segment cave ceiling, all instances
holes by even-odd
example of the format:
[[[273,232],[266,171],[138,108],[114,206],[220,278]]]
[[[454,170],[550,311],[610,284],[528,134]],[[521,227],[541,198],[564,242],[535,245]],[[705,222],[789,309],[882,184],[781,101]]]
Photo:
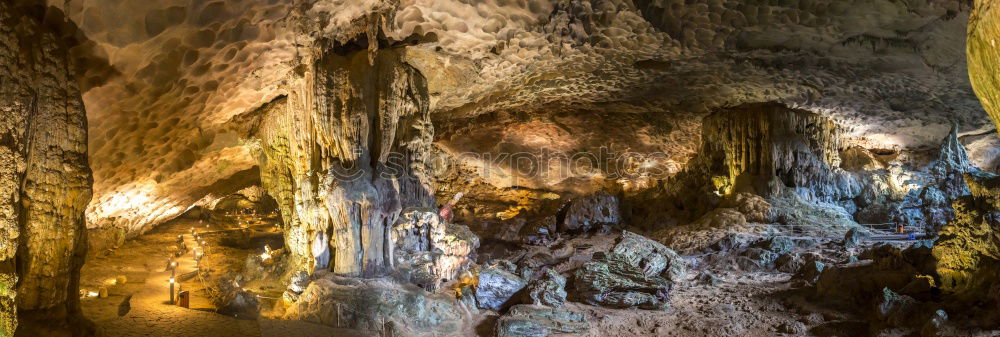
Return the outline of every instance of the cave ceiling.
[[[499,152],[514,149],[530,151],[549,146],[575,151],[611,142],[632,150],[668,152],[669,166],[681,166],[699,146],[700,118],[714,109],[751,102],[777,101],[832,117],[843,129],[847,144],[915,151],[933,149],[956,122],[976,164],[993,170],[995,136],[995,128],[975,97],[966,72],[965,43],[969,1],[928,0],[550,0],[339,0],[147,1],[69,0],[50,2],[90,41],[77,47],[78,62],[110,65],[106,67],[78,67],[89,123],[90,162],[94,172],[94,197],[87,215],[90,228],[112,226],[141,229],[177,215],[193,205],[252,184],[257,163],[251,152],[256,144],[242,135],[244,117],[272,100],[292,93],[324,51],[362,37],[380,41],[381,48],[401,48],[404,60],[426,76],[438,147],[447,152]],[[502,138],[507,145],[492,144]]]

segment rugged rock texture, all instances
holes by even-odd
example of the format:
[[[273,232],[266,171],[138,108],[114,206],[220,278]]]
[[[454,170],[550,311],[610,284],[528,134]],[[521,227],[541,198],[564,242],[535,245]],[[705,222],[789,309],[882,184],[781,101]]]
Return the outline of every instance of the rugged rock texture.
[[[601,305],[618,308],[664,309],[669,305],[670,291],[674,284],[685,281],[687,264],[679,255],[661,244],[633,233],[625,231],[622,235],[615,247],[608,253],[595,256],[594,261],[588,262],[575,272],[574,289],[582,301],[593,305]]]
[[[310,283],[297,302],[287,309],[284,319],[298,319],[335,327],[358,329],[376,335],[407,336],[462,336],[462,312],[454,298],[440,294],[431,294],[411,285],[403,285],[384,279],[361,280],[350,278],[345,278],[328,274]]]
[[[986,0],[974,0],[967,28],[968,33],[966,51],[969,78],[973,88],[983,107],[996,125],[1000,125],[1000,85],[995,76],[1000,60],[1000,53],[996,48],[996,39],[1000,34],[1000,8],[994,2]]]
[[[574,233],[585,232],[604,226],[611,226],[619,224],[622,220],[618,198],[603,191],[593,194],[577,198],[568,203],[560,213],[558,226],[558,230],[565,232],[572,232]]]
[[[250,134],[259,140],[258,157],[263,185],[279,204],[285,225],[285,241],[296,263],[301,264],[312,258],[306,250],[318,231],[327,231],[332,241],[332,270],[341,275],[364,276],[384,275],[389,269],[391,256],[391,229],[404,207],[424,207],[433,205],[433,192],[427,171],[427,154],[433,131],[429,118],[426,86],[423,76],[404,62],[395,48],[376,51],[353,51],[343,55],[331,52],[303,73],[293,94],[269,104],[251,122]]]
[[[465,226],[449,223],[440,218],[434,209],[409,208],[401,213],[397,222],[391,229],[392,268],[406,280],[421,286],[430,291],[438,290],[441,282],[449,282],[456,279],[459,274],[465,271],[474,263],[476,251],[479,247],[479,238]]]
[[[10,336],[17,325],[15,309],[23,312],[36,311],[51,315],[46,327],[27,334],[46,333],[66,328],[67,318],[78,315],[78,290],[79,274],[86,252],[84,210],[91,197],[91,172],[87,162],[87,123],[82,100],[76,83],[68,36],[72,36],[73,31],[58,31],[58,26],[43,22],[44,18],[58,17],[58,11],[0,0],[0,128],[0,258],[0,335]]]
[[[1000,193],[1000,177],[992,176],[978,176],[971,174],[965,174],[966,179],[972,194],[955,201],[953,205],[957,217],[940,231],[940,237],[933,248],[933,253],[937,261],[937,272],[941,288],[953,292],[967,293],[986,290],[995,280],[995,273],[1000,257],[1000,212],[1000,201],[997,197]]]
[[[556,308],[560,307],[565,303],[567,295],[565,288],[567,279],[552,269],[547,269],[543,275],[534,280],[528,285],[529,295],[534,305],[542,305]]]
[[[338,1],[334,0],[210,2],[189,3],[154,1],[135,3],[107,0],[51,1],[94,42],[85,47],[95,60],[106,60],[113,67],[84,67],[85,99],[91,108],[96,197],[88,216],[91,227],[127,233],[139,232],[186,210],[209,192],[188,189],[191,185],[205,187],[253,167],[254,161],[231,128],[240,127],[257,108],[282,96],[294,101],[302,91],[297,79],[328,52],[329,41],[347,42],[372,31],[369,41],[350,44],[361,49],[407,45],[399,55],[427,77],[428,109],[441,124],[474,122],[475,135],[462,126],[438,139],[449,154],[539,152],[549,147],[561,154],[595,150],[591,145],[617,138],[610,150],[663,153],[648,165],[674,174],[698,147],[699,118],[720,107],[752,102],[779,101],[850,124],[844,135],[870,149],[928,150],[953,119],[963,126],[962,135],[989,135],[991,127],[971,93],[962,53],[969,7],[966,0],[907,1],[869,0],[748,3],[744,1],[642,1],[602,0],[476,1],[466,0]],[[584,194],[609,183],[643,187],[649,177],[612,178],[601,168],[573,173],[567,178],[509,180],[518,175],[506,165],[504,176],[487,178],[499,188],[550,188]],[[962,140],[977,143],[976,162],[990,162],[989,137]],[[226,161],[233,170],[191,169],[196,166]],[[483,161],[466,160],[462,163],[480,167]],[[989,42],[972,40],[971,49]]]
[[[861,186],[856,176],[841,169],[839,153],[841,137],[838,126],[830,119],[814,113],[777,104],[752,104],[718,111],[705,118],[702,129],[702,144],[700,152],[690,161],[683,172],[662,182],[660,186],[638,195],[632,202],[632,217],[639,222],[655,228],[657,224],[649,224],[651,219],[662,224],[672,218],[674,222],[684,224],[694,220],[724,203],[743,208],[756,219],[769,220],[777,216],[773,200],[768,204],[740,206],[754,199],[745,195],[764,197],[765,200],[779,198],[803,199],[810,202],[849,203],[861,192]],[[647,205],[659,198],[667,206],[665,214],[657,207]]]
[[[508,265],[502,264],[493,264],[482,269],[479,274],[476,291],[476,300],[480,308],[492,310],[499,310],[507,307],[513,304],[520,299],[517,295],[527,286],[527,282],[523,279],[514,273],[517,269],[512,264]]]
[[[553,308],[535,305],[518,305],[511,308],[507,314],[497,320],[496,335],[500,337],[540,337],[567,334],[582,334],[590,330],[585,315],[563,309]]]

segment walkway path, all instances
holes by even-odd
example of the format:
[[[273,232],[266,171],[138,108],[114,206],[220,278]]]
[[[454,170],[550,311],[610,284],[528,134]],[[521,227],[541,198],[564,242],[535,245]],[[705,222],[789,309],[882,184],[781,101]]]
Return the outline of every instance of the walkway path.
[[[157,249],[154,255],[148,245],[163,245],[171,237],[174,241],[178,235],[186,230],[188,223],[179,223],[150,234],[148,240],[139,240],[127,244],[115,252],[117,258],[103,263],[115,262],[127,265],[118,268],[132,270],[141,269],[152,270],[145,278],[140,288],[131,293],[130,310],[123,316],[112,319],[106,319],[96,322],[104,336],[114,337],[121,336],[164,336],[175,337],[196,336],[200,337],[211,336],[227,337],[232,336],[303,336],[361,336],[349,331],[306,322],[277,320],[262,318],[256,321],[239,319],[215,313],[206,308],[183,308],[169,303],[169,279],[172,272],[165,270],[166,264],[164,249]],[[196,245],[193,236],[188,232],[182,235],[189,248],[183,255],[175,260],[178,264],[174,275],[179,278],[183,274],[195,271],[196,265],[191,247]],[[198,282],[193,279],[179,284]],[[139,258],[130,255],[140,254]],[[107,305],[114,305],[109,300]]]
[[[130,303],[131,309],[125,316],[103,327],[107,336],[219,336],[261,336],[260,328],[255,321],[238,319],[206,311],[184,308],[169,304],[169,279],[172,271],[166,270],[151,274],[146,280],[144,288],[132,296]],[[177,259],[176,276],[195,271],[196,265],[190,247],[187,252]],[[190,245],[195,242],[192,234],[184,234],[184,241]],[[156,260],[163,261],[161,257],[155,257]]]

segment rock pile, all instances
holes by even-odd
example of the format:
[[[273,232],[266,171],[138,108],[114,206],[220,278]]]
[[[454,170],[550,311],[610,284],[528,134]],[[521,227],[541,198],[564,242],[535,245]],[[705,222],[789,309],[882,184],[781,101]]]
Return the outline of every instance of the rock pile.
[[[465,226],[446,222],[432,209],[420,208],[411,208],[403,211],[391,231],[393,259],[392,261],[394,272],[404,280],[418,285],[430,291],[438,289],[442,283],[453,280],[473,264],[479,244],[479,238]]]
[[[669,305],[669,294],[674,283],[684,281],[686,274],[686,264],[681,257],[661,244],[630,232],[625,231],[612,251],[604,254],[595,254],[594,260],[587,263],[575,273],[574,287],[579,297],[588,304],[622,308],[638,307],[645,309],[663,309]]]

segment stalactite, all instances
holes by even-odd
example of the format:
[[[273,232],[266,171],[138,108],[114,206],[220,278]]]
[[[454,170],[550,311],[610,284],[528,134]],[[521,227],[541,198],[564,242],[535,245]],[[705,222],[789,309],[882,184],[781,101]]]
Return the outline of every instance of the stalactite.
[[[262,141],[260,152],[263,184],[279,203],[287,226],[286,243],[299,265],[309,262],[308,244],[318,231],[331,232],[332,270],[341,275],[371,277],[385,274],[388,270],[387,236],[401,209],[412,206],[431,206],[433,201],[427,166],[427,154],[433,133],[428,111],[426,85],[422,76],[416,70],[402,62],[396,49],[380,49],[372,56],[368,50],[355,51],[346,55],[327,53],[316,62],[311,73],[301,80],[296,92],[265,107],[264,121],[257,135]]]

